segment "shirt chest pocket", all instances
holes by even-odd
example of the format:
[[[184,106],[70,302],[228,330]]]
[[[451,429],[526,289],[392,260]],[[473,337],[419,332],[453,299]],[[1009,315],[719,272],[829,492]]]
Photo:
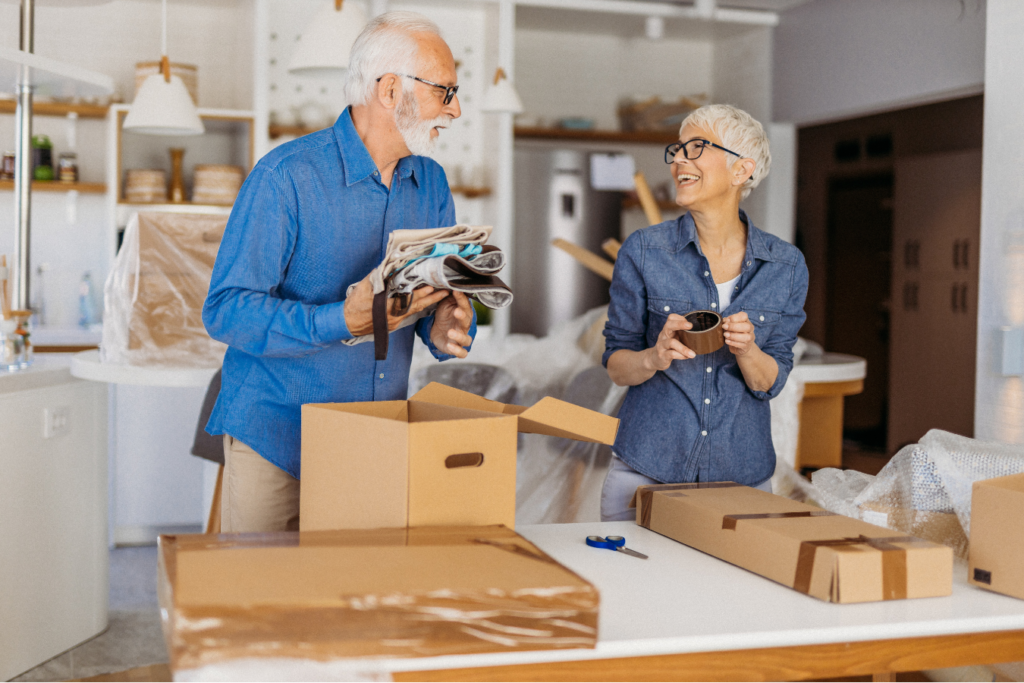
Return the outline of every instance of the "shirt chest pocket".
[[[745,308],[749,320],[754,325],[756,341],[759,343],[765,341],[770,337],[773,330],[781,320],[781,314],[775,311],[760,309]]]

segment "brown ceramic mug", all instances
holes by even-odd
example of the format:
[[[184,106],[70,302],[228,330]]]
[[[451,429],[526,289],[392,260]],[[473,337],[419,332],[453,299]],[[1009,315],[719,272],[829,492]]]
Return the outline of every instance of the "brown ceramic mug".
[[[686,346],[699,355],[711,353],[721,348],[725,343],[722,326],[722,318],[717,312],[703,310],[690,312],[683,317],[692,324],[692,328],[688,330],[680,330],[676,332],[677,338]]]

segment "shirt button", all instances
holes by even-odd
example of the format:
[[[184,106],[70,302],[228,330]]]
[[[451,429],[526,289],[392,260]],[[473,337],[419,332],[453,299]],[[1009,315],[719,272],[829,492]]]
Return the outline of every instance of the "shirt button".
[[[665,307],[664,305],[664,311],[668,312],[669,310],[670,312],[670,307],[666,305]]]
[[[759,320],[763,322],[765,319],[763,315],[761,316],[759,316]]]
[[[717,306],[717,304],[713,302],[712,301],[711,306],[712,308],[716,308]]]
[[[747,261],[746,264],[747,266],[751,266],[752,264],[752,262],[751,261]]]
[[[707,398],[703,400],[705,404],[710,404],[710,399]]]
[[[712,367],[707,367],[706,370],[707,373],[711,373],[712,371]]]
[[[384,379],[385,376],[384,373],[380,373],[378,377],[380,378],[378,379]]]
[[[702,430],[701,435],[703,436],[707,436],[708,432],[706,430]]]
[[[711,275],[710,274],[709,271],[705,271],[704,275],[707,276]]]

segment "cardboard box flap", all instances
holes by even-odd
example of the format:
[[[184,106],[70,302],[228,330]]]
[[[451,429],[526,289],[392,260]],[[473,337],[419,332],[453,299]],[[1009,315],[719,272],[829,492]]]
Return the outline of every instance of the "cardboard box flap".
[[[495,401],[464,391],[435,382],[431,382],[410,398],[410,400],[484,411],[501,414],[505,412],[505,404]]]
[[[410,400],[519,416],[519,431],[567,438],[575,440],[613,445],[618,428],[618,419],[550,397],[545,398],[528,408],[494,401],[455,388],[432,382],[415,394]]]
[[[618,419],[550,397],[546,397],[519,414],[519,432],[542,434],[566,438],[582,441],[610,445],[614,444],[619,422]]]

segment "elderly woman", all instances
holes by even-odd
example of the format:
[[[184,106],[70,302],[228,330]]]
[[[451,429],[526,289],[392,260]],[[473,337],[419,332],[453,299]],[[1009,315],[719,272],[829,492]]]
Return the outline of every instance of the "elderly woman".
[[[754,226],[738,205],[767,174],[770,166],[769,144],[762,126],[747,113],[727,105],[709,105],[692,112],[682,125],[679,140],[664,151],[676,189],[676,203],[688,211],[681,218],[640,230],[629,237],[620,250],[614,271],[603,361],[614,383],[630,387],[619,415],[621,424],[602,494],[602,520],[630,520],[636,513],[627,506],[638,485],[662,483],[731,481],[769,491],[776,460],[771,435],[769,400],[782,390],[793,364],[792,349],[805,318],[803,308],[809,277],[800,250]],[[683,315],[696,310],[721,313],[725,345],[715,352],[700,356],[681,342],[676,332],[693,328]]]

